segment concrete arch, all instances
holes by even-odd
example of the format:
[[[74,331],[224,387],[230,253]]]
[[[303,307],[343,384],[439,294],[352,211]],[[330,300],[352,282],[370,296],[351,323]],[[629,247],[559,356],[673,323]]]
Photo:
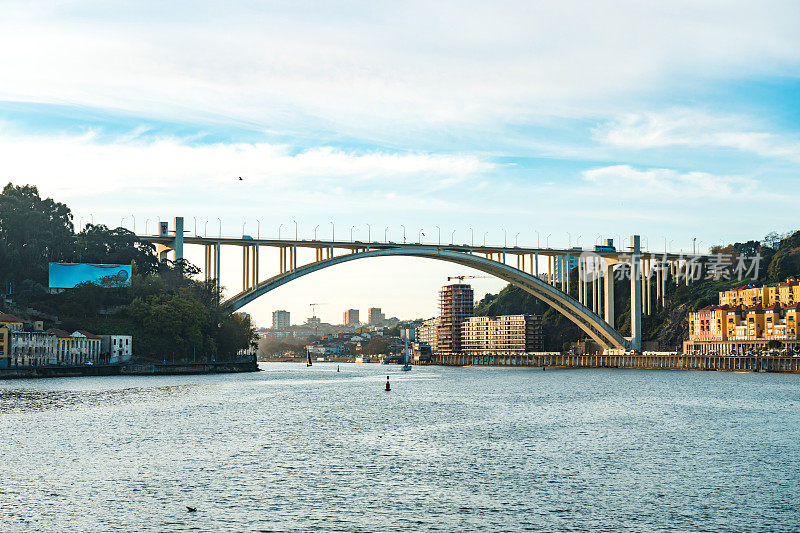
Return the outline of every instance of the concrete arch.
[[[513,267],[476,255],[440,248],[404,247],[402,248],[383,248],[339,256],[302,266],[294,270],[260,282],[256,288],[239,293],[222,303],[223,307],[232,312],[251,302],[262,295],[283,285],[303,276],[334,265],[354,260],[373,257],[404,256],[427,258],[445,261],[473,268],[494,276],[521,288],[551,306],[582,329],[588,335],[602,346],[611,349],[629,349],[631,343],[599,316],[570,296],[530,274],[524,272]]]

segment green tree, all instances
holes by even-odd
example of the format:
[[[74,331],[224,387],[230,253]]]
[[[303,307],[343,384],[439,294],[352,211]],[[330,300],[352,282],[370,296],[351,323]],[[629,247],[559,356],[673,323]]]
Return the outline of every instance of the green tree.
[[[0,279],[5,287],[10,282],[15,283],[27,279],[43,285],[47,282],[48,261],[62,261],[72,256],[74,248],[74,229],[71,211],[65,204],[56,202],[50,198],[42,199],[36,186],[15,186],[9,182],[0,194],[0,263]]]
[[[103,225],[88,224],[76,237],[76,247],[73,261],[77,262],[123,264],[136,264],[138,272],[145,275],[159,271],[160,267],[153,245],[142,241],[132,232],[124,228],[111,229]]]

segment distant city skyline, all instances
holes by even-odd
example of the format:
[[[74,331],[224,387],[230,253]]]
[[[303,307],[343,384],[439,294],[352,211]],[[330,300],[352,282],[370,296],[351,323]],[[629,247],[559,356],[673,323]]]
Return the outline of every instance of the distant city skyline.
[[[184,215],[188,231],[207,234],[329,237],[383,240],[407,240],[541,244],[590,246],[600,237],[624,238],[638,232],[649,249],[691,250],[693,237],[701,248],[793,229],[800,160],[800,4],[789,2],[671,3],[640,8],[639,2],[585,2],[576,4],[486,3],[318,4],[312,9],[288,2],[265,5],[246,2],[112,5],[90,10],[86,2],[46,5],[12,1],[4,3],[0,44],[7,52],[0,62],[0,180],[39,186],[42,194],[70,204],[78,221],[155,231],[156,221]],[[331,323],[347,305],[366,309],[377,299],[398,318],[435,316],[435,293],[447,276],[475,272],[429,261],[397,258],[344,265],[292,283],[246,306],[259,325],[268,326],[275,308],[305,317],[310,302],[325,301],[316,314]],[[223,283],[232,294],[240,277],[233,257],[223,259]],[[476,299],[505,286],[497,280],[475,281]],[[202,250],[186,249],[187,258],[202,265]]]

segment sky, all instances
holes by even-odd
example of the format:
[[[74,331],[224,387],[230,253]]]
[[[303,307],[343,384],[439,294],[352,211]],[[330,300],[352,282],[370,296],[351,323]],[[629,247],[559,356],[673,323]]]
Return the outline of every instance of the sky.
[[[401,240],[403,228],[427,242],[476,242],[591,246],[599,237],[623,238],[636,232],[650,250],[689,250],[695,237],[700,248],[794,230],[800,181],[800,4],[790,1],[690,1],[437,2],[71,1],[0,1],[0,181],[35,184],[44,195],[69,204],[78,223],[92,222],[153,232],[157,221],[184,215],[189,230],[202,234],[281,236],[298,235],[343,238]],[[436,313],[436,291],[451,275],[480,273],[431,260],[381,258],[332,267],[279,288],[242,309],[267,326],[273,309],[289,309],[294,324],[302,322],[314,302],[322,319],[339,324],[344,308],[382,307],[388,317],[430,317]],[[223,283],[232,294],[241,288],[238,251],[223,251]],[[504,286],[497,279],[471,279],[479,298]],[[278,261],[265,254],[260,271],[273,273]],[[187,257],[202,265],[202,250],[187,249]]]

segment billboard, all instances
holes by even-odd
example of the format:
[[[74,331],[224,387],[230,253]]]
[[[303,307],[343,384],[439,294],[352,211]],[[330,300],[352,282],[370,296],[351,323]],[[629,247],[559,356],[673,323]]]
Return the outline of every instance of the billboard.
[[[49,288],[54,289],[63,289],[72,288],[81,283],[91,283],[116,287],[129,285],[132,272],[132,265],[106,264],[70,263],[50,263],[49,265]]]

